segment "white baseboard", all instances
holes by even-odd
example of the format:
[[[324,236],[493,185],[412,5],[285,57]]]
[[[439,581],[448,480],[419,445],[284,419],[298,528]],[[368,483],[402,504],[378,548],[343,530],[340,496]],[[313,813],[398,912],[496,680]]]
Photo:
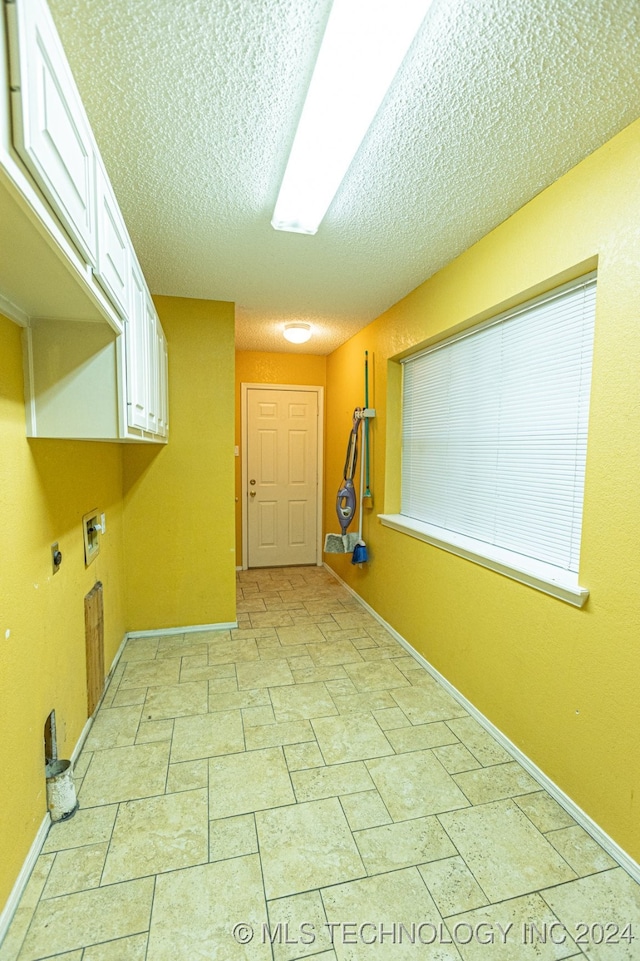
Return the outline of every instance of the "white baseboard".
[[[46,839],[51,822],[48,811],[44,817],[5,905],[0,914],[0,946],[6,935],[27,883]],[[124,650],[127,640],[132,637],[140,637],[189,633],[206,630],[219,630],[237,628],[237,622],[184,627],[180,628],[125,633],[106,678],[102,695],[93,716],[87,720],[73,750],[70,760],[75,765],[90,731],[96,714],[108,689],[110,681]]]
[[[407,651],[444,689],[448,693],[502,746],[560,805],[636,882],[640,883],[640,865],[623,849],[554,782],[526,755],[418,652],[355,591],[333,570],[325,563],[326,568],[342,585]]]
[[[238,627],[237,620],[233,622],[227,622],[211,624],[205,624],[162,629],[139,631],[132,631],[127,633],[126,638],[139,638],[159,636],[166,636],[187,633],[192,633],[204,631],[211,631],[235,629]]]
[[[0,915],[0,945],[2,944],[36,862],[40,854],[52,822],[48,811],[44,817],[6,903]],[[93,721],[108,688],[110,680],[124,649],[127,639],[126,633],[113,660],[105,682],[102,696],[94,714],[86,722],[78,738],[70,758],[72,765],[76,763],[91,729]]]
[[[95,715],[98,709],[99,705],[93,715],[86,722],[73,750],[71,757],[72,766],[74,766],[81,752],[88,735],[91,729]],[[105,690],[106,692],[107,685],[105,681]]]
[[[5,905],[0,915],[0,946],[6,935],[23,893],[45,841],[51,824],[50,814],[47,812],[44,817]]]
[[[130,635],[125,633],[118,649],[114,657],[110,667],[109,672],[105,680],[105,693],[113,674],[119,662],[126,645],[128,639]]]

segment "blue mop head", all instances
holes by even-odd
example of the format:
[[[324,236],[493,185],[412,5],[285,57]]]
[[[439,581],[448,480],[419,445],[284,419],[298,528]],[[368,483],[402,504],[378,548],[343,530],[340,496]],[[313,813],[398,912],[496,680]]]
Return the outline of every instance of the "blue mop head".
[[[356,545],[353,551],[351,564],[360,564],[368,561],[368,556],[366,546],[363,540],[359,540]]]

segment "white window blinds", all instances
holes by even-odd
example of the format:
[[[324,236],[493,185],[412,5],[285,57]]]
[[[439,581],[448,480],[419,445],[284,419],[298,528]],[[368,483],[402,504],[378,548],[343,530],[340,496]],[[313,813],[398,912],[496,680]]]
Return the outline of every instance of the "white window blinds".
[[[593,275],[404,360],[401,515],[549,564],[563,571],[578,572],[584,484],[596,286]]]

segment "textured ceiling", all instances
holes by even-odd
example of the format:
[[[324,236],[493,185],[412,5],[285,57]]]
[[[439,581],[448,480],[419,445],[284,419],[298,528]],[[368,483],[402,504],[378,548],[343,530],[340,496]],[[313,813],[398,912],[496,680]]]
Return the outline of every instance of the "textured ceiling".
[[[640,5],[637,0],[436,0],[317,235],[307,236],[273,231],[270,219],[331,0],[50,0],[52,11],[150,289],[161,294],[237,302],[237,346],[242,349],[328,353],[640,115]],[[315,337],[301,348],[288,346],[280,334],[285,321],[303,319],[312,323]]]

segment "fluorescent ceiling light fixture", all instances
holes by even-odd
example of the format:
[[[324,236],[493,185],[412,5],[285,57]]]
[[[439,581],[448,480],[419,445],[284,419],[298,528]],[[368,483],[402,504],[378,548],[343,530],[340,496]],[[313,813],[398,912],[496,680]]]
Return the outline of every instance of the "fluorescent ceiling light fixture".
[[[310,234],[315,234],[414,38],[433,0],[334,0],[271,223],[275,229]]]
[[[285,339],[294,344],[301,344],[307,342],[311,336],[311,328],[310,324],[301,322],[295,322],[286,324],[283,333]]]

